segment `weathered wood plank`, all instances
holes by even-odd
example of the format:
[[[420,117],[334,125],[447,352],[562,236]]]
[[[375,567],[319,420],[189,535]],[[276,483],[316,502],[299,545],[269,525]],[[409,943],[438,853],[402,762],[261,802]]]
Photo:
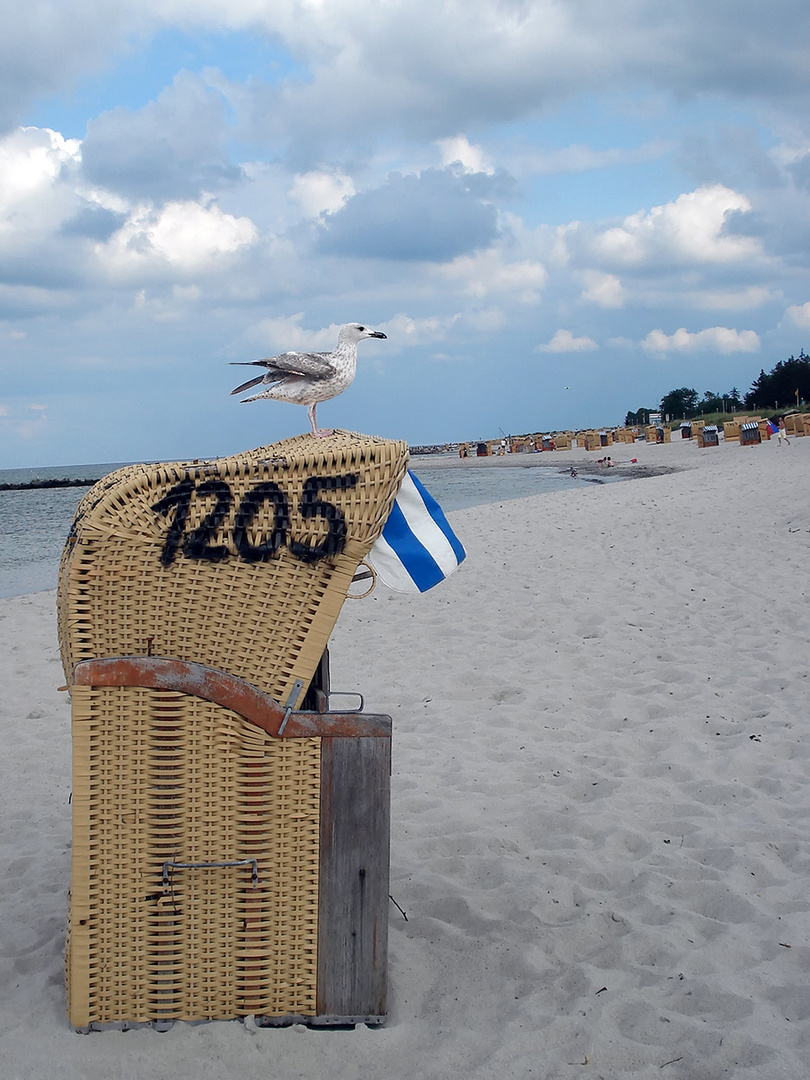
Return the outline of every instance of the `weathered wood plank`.
[[[317,1012],[320,1016],[381,1017],[387,1012],[387,935],[389,876],[390,802],[390,739],[377,738],[323,738],[322,743],[321,776],[321,808]]]
[[[389,718],[372,714],[348,713],[291,712],[282,737],[278,734],[284,717],[285,709],[271,697],[245,681],[228,673],[198,663],[167,658],[138,656],[105,658],[83,661],[74,668],[74,682],[78,685],[105,686],[137,686],[178,691],[216,703],[235,712],[274,737],[295,738],[326,736],[390,738],[391,724]]]

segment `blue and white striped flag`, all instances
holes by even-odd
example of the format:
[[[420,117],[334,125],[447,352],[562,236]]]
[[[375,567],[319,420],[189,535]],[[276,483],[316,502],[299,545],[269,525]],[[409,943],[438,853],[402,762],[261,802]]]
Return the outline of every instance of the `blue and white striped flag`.
[[[367,558],[383,583],[393,590],[403,592],[424,592],[448,577],[466,557],[466,552],[450,527],[440,506],[413,474],[408,470],[381,536],[375,543]]]

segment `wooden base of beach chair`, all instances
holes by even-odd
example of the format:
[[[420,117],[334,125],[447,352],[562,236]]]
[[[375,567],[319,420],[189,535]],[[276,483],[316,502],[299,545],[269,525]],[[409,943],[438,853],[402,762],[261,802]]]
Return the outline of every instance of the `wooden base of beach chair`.
[[[74,833],[67,957],[69,1023],[81,1030],[114,1025],[255,1017],[258,1024],[380,1024],[386,1014],[391,720],[355,712],[294,712],[239,678],[195,663],[162,658],[122,657],[79,663],[72,690],[74,757]]]

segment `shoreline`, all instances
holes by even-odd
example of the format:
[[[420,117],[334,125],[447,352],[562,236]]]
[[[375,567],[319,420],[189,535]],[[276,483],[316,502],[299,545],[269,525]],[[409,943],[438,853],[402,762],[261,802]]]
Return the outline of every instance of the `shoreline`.
[[[524,469],[543,469],[567,475],[572,467],[579,473],[590,475],[607,475],[612,479],[641,479],[647,477],[661,476],[681,471],[692,466],[680,463],[676,464],[633,463],[629,460],[614,461],[615,474],[598,465],[591,452],[591,457],[573,458],[566,462],[559,460],[533,460],[542,457],[552,458],[553,454],[512,454],[499,457],[443,461],[438,456],[429,458],[410,458],[409,467],[418,471],[420,467],[427,469],[445,469],[452,470],[505,468]]]
[[[566,462],[577,461],[577,468],[598,468],[595,463],[598,452],[576,448],[551,452],[515,453],[483,457],[471,456],[463,459],[452,453],[412,453],[410,458],[412,467],[439,468],[546,468],[566,472],[570,467]],[[76,487],[91,487],[109,473],[102,473],[94,477],[63,476],[59,477],[35,477],[29,481],[0,481],[0,492]],[[645,442],[633,444],[617,444],[604,448],[604,457],[610,455],[616,463],[622,462],[628,470],[630,459],[650,449]],[[659,464],[650,461],[633,468],[633,475],[659,475],[684,467],[683,465]],[[114,470],[122,466],[113,464],[109,467]],[[656,452],[660,453],[665,447],[656,447]],[[615,453],[630,450],[630,454]],[[12,469],[11,472],[28,471]],[[670,444],[678,446],[681,442]],[[61,469],[65,466],[54,466]]]
[[[729,454],[759,449],[767,451],[767,444],[757,447],[740,447],[737,442],[722,443],[717,447],[699,448],[695,440],[680,440],[662,445],[641,442],[630,444],[617,443],[597,451],[588,451],[581,447],[564,450],[506,454],[498,456],[460,458],[454,454],[412,455],[410,462],[412,468],[432,468],[460,470],[502,468],[540,468],[566,473],[572,468],[591,476],[607,474],[635,479],[660,476],[719,463]],[[611,471],[597,464],[598,459],[610,456],[615,466]]]

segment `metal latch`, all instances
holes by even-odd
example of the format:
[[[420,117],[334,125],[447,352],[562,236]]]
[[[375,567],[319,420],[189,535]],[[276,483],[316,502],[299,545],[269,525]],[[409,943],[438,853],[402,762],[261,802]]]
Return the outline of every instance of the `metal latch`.
[[[278,731],[278,737],[282,736],[293,710],[294,704],[304,684],[302,680],[298,679],[294,683],[286,704],[283,719]]]
[[[258,872],[258,862],[256,858],[242,860],[210,862],[180,862],[168,860],[163,863],[163,870],[162,881],[164,892],[170,891],[170,869],[190,869],[223,868],[246,866],[252,866],[251,880],[253,887],[257,887],[259,879]]]

